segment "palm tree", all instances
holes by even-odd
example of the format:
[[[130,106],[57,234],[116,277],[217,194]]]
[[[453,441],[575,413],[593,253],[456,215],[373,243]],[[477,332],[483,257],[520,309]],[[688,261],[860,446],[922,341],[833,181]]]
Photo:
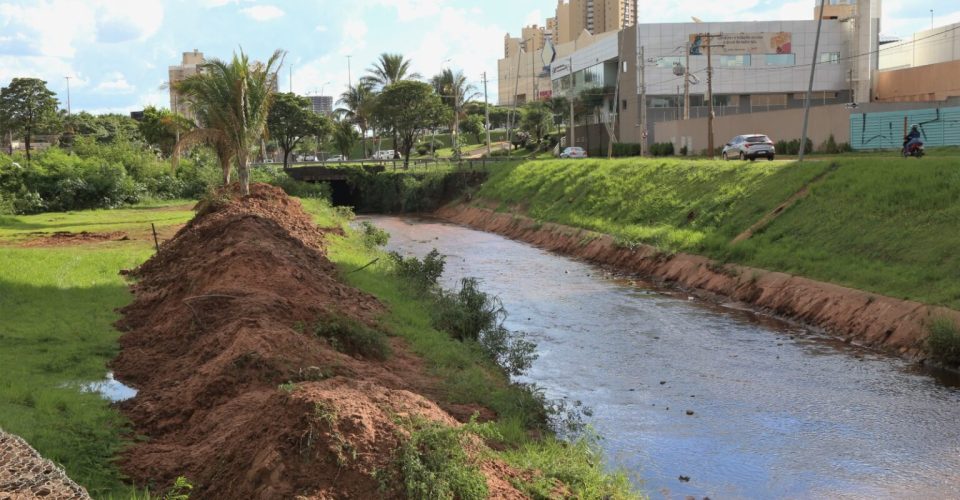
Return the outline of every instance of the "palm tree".
[[[337,103],[344,107],[334,110],[338,117],[348,120],[357,126],[361,132],[361,138],[363,142],[363,156],[367,157],[366,140],[367,130],[371,129],[373,111],[375,107],[375,102],[376,96],[371,85],[367,82],[363,80],[355,86],[348,87],[347,91],[343,92]]]
[[[404,59],[403,55],[399,54],[382,53],[372,67],[367,69],[368,74],[361,79],[377,89],[402,80],[411,79],[419,79],[420,75],[416,73],[408,73],[410,69],[411,61]]]
[[[463,116],[465,104],[479,95],[477,88],[468,82],[462,71],[455,72],[450,69],[444,69],[442,72],[432,77],[430,82],[436,92],[441,98],[442,102],[450,108],[452,112],[451,132],[452,136],[458,133],[457,126],[459,119]],[[455,149],[454,154],[458,156],[459,152]]]
[[[201,65],[198,73],[174,84],[176,90],[187,98],[200,126],[182,136],[174,149],[173,160],[175,165],[182,151],[193,144],[206,143],[214,147],[220,161],[225,184],[229,183],[231,166],[236,161],[242,195],[249,195],[249,162],[251,152],[259,146],[266,130],[268,112],[274,96],[278,70],[286,53],[277,49],[265,64],[250,61],[247,55],[241,50],[238,56],[235,52],[230,62],[214,59]]]

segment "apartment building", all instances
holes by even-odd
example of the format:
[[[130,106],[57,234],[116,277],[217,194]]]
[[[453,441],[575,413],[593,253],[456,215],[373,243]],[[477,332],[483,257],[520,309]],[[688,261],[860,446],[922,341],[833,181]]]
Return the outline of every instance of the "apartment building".
[[[192,119],[193,115],[189,107],[187,102],[180,93],[175,90],[175,84],[199,72],[198,67],[205,62],[204,55],[196,49],[191,52],[183,52],[182,59],[181,65],[169,66],[168,71],[168,77],[170,101],[170,109],[179,114]]]
[[[332,113],[333,100],[333,96],[306,96],[311,102],[311,111],[316,114],[329,115]]]

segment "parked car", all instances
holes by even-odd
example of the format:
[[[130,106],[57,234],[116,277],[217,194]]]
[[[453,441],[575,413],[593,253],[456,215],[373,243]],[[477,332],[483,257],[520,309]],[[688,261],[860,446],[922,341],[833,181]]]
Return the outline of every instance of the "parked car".
[[[336,155],[331,157],[326,161],[333,162],[337,162],[346,161],[349,159],[343,156],[345,155]]]
[[[317,157],[313,155],[308,155],[304,156],[302,161],[309,162],[314,162],[318,161]]]
[[[373,159],[378,160],[390,160],[394,158],[395,154],[395,150],[379,150],[374,153]]]
[[[749,134],[738,136],[734,138],[724,146],[721,157],[725,160],[736,158],[743,160],[755,161],[757,158],[762,157],[772,161],[775,157],[775,149],[773,141],[767,136],[762,134]]]
[[[560,153],[560,158],[587,158],[588,156],[585,150],[581,147],[567,147]]]

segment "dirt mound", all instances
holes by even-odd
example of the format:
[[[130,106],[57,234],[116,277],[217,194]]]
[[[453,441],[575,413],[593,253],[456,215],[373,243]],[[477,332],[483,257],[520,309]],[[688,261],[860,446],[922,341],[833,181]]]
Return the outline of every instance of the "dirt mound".
[[[394,453],[406,432],[394,419],[400,414],[455,425],[455,420],[422,394],[436,394],[437,381],[424,374],[421,360],[411,355],[399,339],[389,338],[393,353],[385,362],[340,353],[326,340],[311,333],[321,318],[346,317],[382,331],[376,320],[384,307],[374,298],[338,281],[335,267],[323,254],[324,230],[318,228],[296,200],[268,185],[253,185],[249,196],[198,205],[198,215],[152,258],[131,274],[140,280],[134,285],[135,301],[121,312],[121,353],[112,366],[118,379],[139,389],[137,396],[121,405],[134,424],[136,434],[147,437],[124,452],[123,470],[138,481],[166,484],[182,474],[194,483],[197,498],[289,498],[300,495],[317,498],[368,498],[382,495],[375,473],[391,469]]]
[[[51,234],[41,236],[24,242],[21,246],[28,247],[57,246],[68,246],[89,243],[94,243],[106,241],[123,241],[130,238],[125,232],[114,232],[100,233],[83,231],[78,233],[59,231]]]

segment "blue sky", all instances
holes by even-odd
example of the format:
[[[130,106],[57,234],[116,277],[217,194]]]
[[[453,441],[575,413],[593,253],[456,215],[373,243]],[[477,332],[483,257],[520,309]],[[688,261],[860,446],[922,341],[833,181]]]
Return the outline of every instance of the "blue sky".
[[[263,58],[279,47],[289,53],[279,82],[283,91],[289,90],[291,69],[294,92],[339,95],[348,83],[348,55],[354,80],[383,52],[400,52],[413,60],[414,70],[427,77],[446,67],[460,68],[481,91],[481,73],[488,72],[490,100],[496,102],[496,60],[503,55],[503,35],[508,31],[518,36],[520,26],[552,16],[557,0],[345,0],[24,0],[11,2],[0,0],[0,87],[19,75],[44,78],[66,106],[66,76],[70,75],[71,101],[74,110],[127,112],[150,104],[168,107],[168,92],[161,88],[167,78],[167,66],[180,63],[180,53],[197,48],[208,56],[227,58],[240,46],[255,58]],[[763,0],[740,0],[731,3],[699,0],[640,0],[640,22],[680,22],[694,14],[706,21],[736,20],[811,19],[814,0],[783,1]],[[930,27],[930,8],[935,9],[935,25],[960,22],[960,2],[953,0],[883,0],[883,33],[905,36]]]

